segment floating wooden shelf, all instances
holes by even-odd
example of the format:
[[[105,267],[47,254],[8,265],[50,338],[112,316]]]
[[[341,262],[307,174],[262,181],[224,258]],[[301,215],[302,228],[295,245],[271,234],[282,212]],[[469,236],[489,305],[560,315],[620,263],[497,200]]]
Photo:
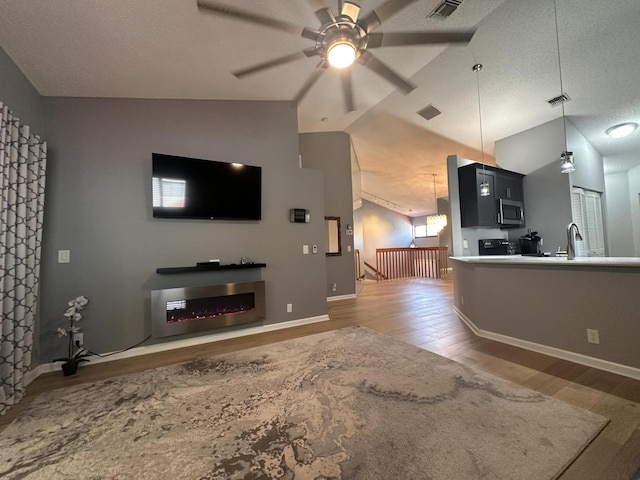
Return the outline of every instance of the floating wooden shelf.
[[[175,267],[157,268],[155,273],[162,274],[174,274],[196,272],[213,271],[232,270],[247,269],[266,268],[266,263],[249,263],[247,264],[237,264],[215,265],[205,265],[182,267]]]

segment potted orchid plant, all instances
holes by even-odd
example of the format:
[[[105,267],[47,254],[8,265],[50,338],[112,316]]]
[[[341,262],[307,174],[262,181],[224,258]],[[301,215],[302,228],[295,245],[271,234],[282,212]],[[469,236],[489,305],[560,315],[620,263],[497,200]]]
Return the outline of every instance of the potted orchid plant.
[[[86,357],[91,356],[86,350],[76,345],[74,335],[80,332],[80,328],[77,324],[82,318],[81,312],[88,303],[88,299],[83,296],[80,296],[68,302],[69,307],[63,315],[67,318],[68,325],[66,328],[60,327],[57,329],[58,337],[68,337],[68,356],[66,357],[55,359],[54,362],[65,362],[62,366],[63,374],[66,376],[74,375],[77,371],[80,362],[90,361]]]

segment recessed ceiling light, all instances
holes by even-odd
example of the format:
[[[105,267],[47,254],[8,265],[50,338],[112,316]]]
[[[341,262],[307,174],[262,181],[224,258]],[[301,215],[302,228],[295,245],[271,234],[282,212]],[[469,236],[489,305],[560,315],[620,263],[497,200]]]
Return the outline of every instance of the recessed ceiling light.
[[[614,138],[622,138],[627,136],[631,134],[638,127],[638,123],[629,122],[610,127],[606,132],[608,135]]]

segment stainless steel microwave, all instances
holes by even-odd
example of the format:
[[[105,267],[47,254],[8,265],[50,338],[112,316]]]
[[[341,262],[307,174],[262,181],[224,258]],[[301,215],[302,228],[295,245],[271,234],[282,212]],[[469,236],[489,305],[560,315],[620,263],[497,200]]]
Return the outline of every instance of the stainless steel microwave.
[[[499,203],[498,224],[502,225],[517,226],[525,226],[523,204],[524,203],[505,199],[499,199]]]

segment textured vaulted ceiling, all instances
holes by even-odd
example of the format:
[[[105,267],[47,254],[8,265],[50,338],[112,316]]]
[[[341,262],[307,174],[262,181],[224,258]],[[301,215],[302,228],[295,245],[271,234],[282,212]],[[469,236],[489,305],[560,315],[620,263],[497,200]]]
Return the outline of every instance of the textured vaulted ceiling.
[[[478,61],[485,66],[479,76],[485,160],[491,163],[495,141],[561,116],[561,107],[552,108],[545,102],[560,93],[553,0],[466,0],[446,22],[426,18],[440,0],[419,0],[383,24],[379,31],[478,29],[468,46],[390,47],[375,50],[380,59],[419,86],[408,95],[399,94],[390,83],[357,64],[353,72],[356,112],[346,113],[338,75],[328,70],[298,106],[300,132],[343,130],[351,134],[365,193],[390,202],[394,209],[414,215],[433,211],[433,174],[437,173],[437,195],[446,196],[445,159],[450,153],[481,160],[477,78],[470,67]],[[65,96],[206,99],[292,100],[317,63],[317,57],[297,61],[238,80],[230,72],[309,47],[313,43],[296,35],[199,11],[194,0],[0,0],[0,44],[43,96]],[[618,142],[604,135],[607,127],[623,121],[640,121],[640,64],[638,60],[640,1],[557,0],[563,87],[573,100],[565,105],[567,117],[604,156],[608,171],[624,170],[640,162],[640,132]],[[323,0],[219,0],[232,6],[283,19],[293,23],[318,27],[313,11]],[[431,103],[443,113],[428,122],[415,113]],[[379,7],[383,0],[361,0],[363,12]],[[334,9],[336,0],[325,0]]]

